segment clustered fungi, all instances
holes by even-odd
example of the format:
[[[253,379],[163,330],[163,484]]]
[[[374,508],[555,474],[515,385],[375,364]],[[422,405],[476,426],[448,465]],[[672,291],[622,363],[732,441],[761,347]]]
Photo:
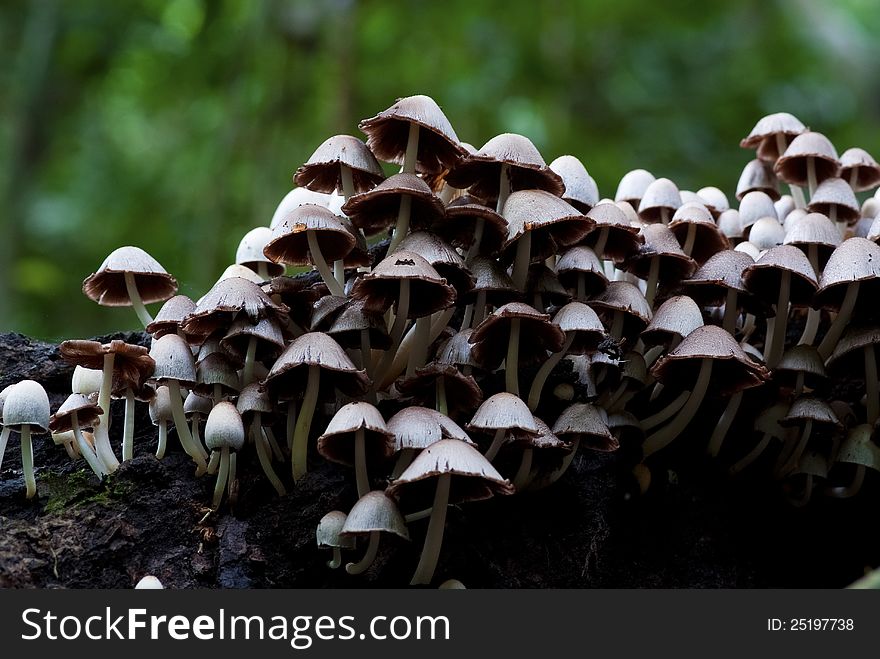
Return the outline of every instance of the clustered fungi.
[[[578,451],[620,451],[642,491],[650,487],[653,456],[682,436],[702,408],[712,432],[704,442],[708,454],[728,461],[731,476],[755,470],[760,457],[793,504],[805,505],[815,493],[842,498],[858,494],[868,472],[880,469],[874,430],[880,411],[876,344],[880,336],[873,300],[880,285],[880,198],[855,199],[880,184],[880,167],[866,151],[852,148],[839,157],[830,141],[785,112],[762,118],[740,145],[757,151],[736,185],[737,209],[717,186],[689,192],[640,168],[624,175],[613,200],[603,198],[580,160],[565,154],[548,165],[528,137],[502,133],[478,149],[461,142],[433,99],[413,95],[359,124],[368,141],[345,135],[328,138],[293,177],[298,186],[283,198],[270,224],[243,236],[234,266],[197,302],[177,293],[177,281],[138,247],[120,247],[83,284],[83,292],[101,305],[133,307],[154,341],[150,350],[120,342],[65,341],[60,354],[75,367],[71,397],[51,416],[41,385],[27,380],[0,392],[0,457],[12,430],[20,434],[27,496],[35,495],[30,434],[52,430],[73,459],[82,456],[100,478],[119,467],[109,428],[111,399],[126,401],[121,458],[131,459],[135,401],[147,401],[158,432],[157,458],[165,454],[169,426],[196,465],[195,476],[216,475],[212,509],[237,498],[237,453],[254,450],[267,479],[281,497],[301,480],[317,456],[353,469],[358,497],[348,513],[330,510],[317,527],[317,545],[334,551],[328,567],[341,567],[344,552],[359,552],[345,568],[353,576],[370,569],[384,534],[425,537],[412,585],[433,582],[449,505],[547,488],[565,474]],[[858,399],[833,399],[835,377],[865,382]],[[734,423],[748,431],[722,447]],[[378,161],[402,166],[387,179]],[[308,272],[287,277],[285,267],[315,267]],[[144,305],[165,302],[154,320]],[[390,242],[366,242],[390,233]],[[440,587],[462,587],[454,578]]]

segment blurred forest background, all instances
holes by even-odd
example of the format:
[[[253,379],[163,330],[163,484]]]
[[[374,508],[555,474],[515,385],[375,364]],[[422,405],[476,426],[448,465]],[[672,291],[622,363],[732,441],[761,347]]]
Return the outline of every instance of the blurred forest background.
[[[295,170],[325,138],[338,133],[359,134],[356,124],[404,95],[427,93],[441,104],[461,139],[478,146],[497,133],[509,131],[529,135],[548,161],[566,152],[581,157],[605,196],[613,196],[620,175],[641,166],[688,189],[717,184],[732,197],[740,169],[751,157],[737,145],[761,115],[785,109],[832,139],[840,151],[857,144],[880,157],[880,3],[876,0],[743,0],[708,2],[625,0],[472,1],[284,0],[76,0],[7,0],[0,5],[0,329],[46,338],[81,337],[138,326],[134,312],[101,308],[81,295],[81,283],[114,247],[134,243],[151,253],[181,282],[181,292],[198,298],[233,259],[239,238],[252,227],[268,223]]]

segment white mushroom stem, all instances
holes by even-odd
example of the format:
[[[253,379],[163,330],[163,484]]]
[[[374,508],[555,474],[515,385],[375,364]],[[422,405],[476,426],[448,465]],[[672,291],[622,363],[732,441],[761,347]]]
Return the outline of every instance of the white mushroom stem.
[[[95,474],[101,479],[107,473],[103,464],[90,444],[89,445],[82,433],[79,423],[77,412],[73,411],[71,414],[71,420],[72,430],[78,447],[81,454]]]
[[[806,419],[798,440],[792,451],[777,470],[778,476],[784,476],[790,473],[797,468],[800,460],[812,434],[813,423],[811,419]]]
[[[366,371],[369,378],[373,380],[375,372],[372,355],[371,341],[369,329],[365,328],[360,331],[360,346],[362,366]]]
[[[347,165],[340,163],[340,176],[344,201],[347,202],[355,193],[353,178],[353,174],[351,168]],[[345,280],[345,276],[344,259],[340,259],[334,262],[334,277],[339,284],[344,290]]]
[[[246,352],[245,361],[242,372],[242,388],[252,382],[254,378],[254,369],[256,360],[257,338],[255,335],[250,335]]]
[[[312,261],[332,295],[337,296],[344,296],[343,288],[336,279],[332,271],[328,265],[320,249],[315,230],[307,230],[306,235],[308,243],[309,251]]]
[[[860,282],[856,281],[848,283],[845,296],[838,313],[828,330],[822,341],[818,347],[818,351],[823,360],[827,360],[848,325],[858,297]]]
[[[806,207],[806,203],[803,192],[799,186],[793,185],[789,185],[792,197],[796,208],[803,209]],[[777,133],[775,136],[778,155],[781,156],[785,153],[787,146],[783,133]]]
[[[729,472],[731,476],[735,475],[742,471],[754,462],[767,448],[772,438],[771,434],[765,432],[756,446],[745,456],[730,467]]]
[[[228,500],[231,507],[237,502],[237,494],[238,490],[237,483],[237,453],[233,452],[230,452],[229,457],[229,469],[227,477],[227,486]]]
[[[115,357],[115,353],[109,352],[104,355],[104,362],[102,374],[102,383],[99,393],[98,404],[103,411],[94,430],[96,452],[98,456],[105,465],[107,474],[112,473],[119,467],[119,462],[114,453],[109,439],[110,409],[112,381]]]
[[[342,562],[342,558],[341,549],[338,547],[332,547],[333,554],[333,558],[327,562],[327,566],[332,569],[337,569],[341,566]]]
[[[351,575],[359,575],[366,571],[371,566],[374,561],[378,551],[380,540],[380,531],[371,531],[369,535],[368,545],[365,553],[361,560],[356,563],[348,563],[346,566],[346,572]]]
[[[686,255],[691,256],[693,249],[696,237],[696,224],[688,223],[687,232],[684,245],[682,249]]]
[[[509,340],[505,364],[505,382],[507,392],[519,396],[518,359],[519,355],[520,329],[521,320],[518,318],[512,318],[511,323]]]
[[[420,125],[410,122],[406,149],[404,161],[402,168],[402,173],[415,173],[419,145],[420,129]]]
[[[874,344],[867,344],[864,349],[864,362],[866,389],[867,423],[873,426],[880,417],[880,389],[878,389],[878,375]]]
[[[613,315],[612,325],[610,329],[610,335],[619,341],[623,338],[623,334],[625,319],[624,313],[618,310],[614,310]]]
[[[850,186],[854,192],[858,181],[859,168],[858,166],[854,166],[851,171],[849,181]]]
[[[825,488],[825,493],[830,496],[836,498],[849,498],[856,495],[860,491],[864,481],[866,470],[864,465],[858,464],[856,468],[853,478],[849,484],[845,486],[834,486]]]
[[[586,274],[580,270],[577,274],[576,300],[582,302],[586,302]]]
[[[594,253],[600,258],[603,258],[603,253],[606,247],[608,238],[610,234],[610,229],[606,226],[600,229],[599,231],[597,240],[593,248]]]
[[[267,439],[262,431],[262,426],[261,413],[256,412],[251,423],[251,436],[255,445],[259,461],[265,475],[279,496],[284,496],[286,493],[286,489],[272,467]]]
[[[139,293],[133,273],[125,272],[124,277],[127,292],[133,308],[144,327],[153,322],[153,318],[146,308]]]
[[[378,388],[385,388],[391,385],[404,370],[415,340],[415,328],[413,325],[405,335],[393,359],[391,367],[385,375],[381,377],[381,372],[377,372],[377,378],[381,378],[381,384]],[[429,344],[436,340],[454,314],[456,308],[454,306],[432,315],[431,332]]]
[[[653,306],[657,291],[659,277],[660,257],[655,255],[651,260],[648,278],[646,282],[646,287],[645,296],[649,305]]]
[[[738,293],[736,289],[728,288],[726,294],[722,327],[731,335],[735,335],[736,322],[738,315],[738,308],[737,303]]]
[[[530,261],[531,249],[531,231],[526,231],[517,241],[515,257],[512,273],[512,280],[515,288],[521,292],[525,291]]]
[[[268,264],[265,262],[257,262],[256,267],[256,274],[260,277],[265,281],[267,281],[271,278],[269,274],[268,268]]]
[[[708,454],[712,457],[717,457],[732,423],[738,412],[744,394],[740,391],[731,396],[726,407],[713,432],[710,438],[707,449]]]
[[[262,432],[270,447],[276,461],[282,462],[285,460],[285,456],[281,449],[281,448],[276,439],[273,431],[271,427],[263,427]]]
[[[359,499],[370,492],[370,486],[366,461],[366,447],[365,432],[363,428],[358,428],[355,433],[355,461],[356,481]]]
[[[475,328],[486,319],[487,299],[487,290],[481,290],[477,292],[475,304],[473,310],[473,318],[470,326]]]
[[[574,436],[572,443],[572,447],[570,452],[564,456],[560,466],[541,480],[537,488],[534,483],[530,483],[530,488],[535,489],[540,489],[551,485],[559,480],[566,472],[572,464],[580,445],[581,437],[579,434]]]
[[[409,231],[412,201],[412,196],[404,193],[401,197],[397,221],[393,233],[392,238],[387,251],[388,254],[392,254],[399,246],[403,239]]]
[[[293,440],[295,433],[295,429],[297,417],[297,413],[296,400],[289,400],[286,418],[286,441],[288,452],[292,454],[293,448]]]
[[[695,384],[687,401],[678,414],[670,423],[646,438],[643,446],[644,456],[646,458],[667,446],[682,433],[696,413],[705,395],[711,378],[712,366],[712,358],[702,358],[699,373]]]
[[[124,426],[122,452],[122,457],[123,461],[133,459],[133,453],[134,425],[135,400],[133,390],[128,386],[125,393],[125,405]]]
[[[398,457],[391,475],[392,480],[398,478],[412,462],[416,455],[416,450],[411,448],[403,448],[398,453]]]
[[[521,491],[526,488],[530,480],[534,449],[530,447],[525,447],[523,451],[519,467],[513,479],[513,484],[517,492]]]
[[[200,413],[193,413],[191,416],[190,429],[193,440],[201,445],[200,426],[199,428],[200,421],[199,416],[200,418]]]
[[[317,403],[320,385],[320,367],[315,365],[309,365],[307,383],[302,404],[296,424],[293,441],[292,452],[292,474],[295,483],[307,473],[307,460],[309,432]]]
[[[491,445],[484,454],[485,458],[491,462],[496,456],[501,447],[504,443],[507,435],[507,430],[503,428],[499,428],[495,432]]]
[[[2,468],[2,463],[9,437],[12,429],[8,426],[4,426],[0,432],[0,468]]]
[[[167,422],[164,418],[159,420],[158,425],[158,438],[157,449],[155,455],[157,459],[162,459],[165,454],[167,446]]]
[[[671,402],[658,412],[642,420],[641,425],[642,429],[646,432],[651,429],[660,425],[676,414],[685,404],[690,396],[690,391],[683,391]]]
[[[483,238],[485,227],[485,221],[483,217],[478,217],[475,224],[472,243],[469,247],[465,256],[466,261],[470,263],[479,253],[480,246]]]
[[[431,514],[423,548],[418,565],[409,585],[429,584],[432,579],[441,550],[451,483],[451,475],[446,473],[440,475],[437,480],[437,484]]]
[[[430,339],[431,329],[431,316],[418,317],[416,321],[415,345],[410,355],[407,367],[407,376],[411,376],[415,374],[416,369],[421,368],[426,362]]]
[[[448,407],[445,384],[445,378],[441,376],[437,378],[435,382],[436,392],[436,407],[437,411],[446,416],[448,416]]]
[[[21,444],[21,456],[24,480],[26,487],[26,498],[30,499],[34,497],[37,491],[34,471],[33,452],[30,425],[24,424],[20,426]]]
[[[207,453],[200,443],[196,443],[187,424],[179,382],[173,379],[168,379],[164,382],[168,385],[172,415],[178,437],[184,450],[195,462],[197,466],[196,475],[200,476],[205,473],[207,466]]]
[[[385,353],[376,371],[377,379],[374,384],[375,389],[379,387],[379,381],[383,380],[387,371],[393,366],[396,355],[399,350],[408,319],[410,302],[410,279],[401,279],[399,285],[399,293],[396,312],[390,333],[392,342],[391,347]]]
[[[806,323],[798,344],[812,345],[815,339],[821,320],[821,311],[816,309],[809,308]],[[808,258],[812,266],[817,279],[821,277],[818,260],[818,246],[811,243],[808,247]]]
[[[756,328],[756,317],[750,313],[746,313],[743,325],[742,332],[742,341],[744,342],[748,341],[751,336],[754,332]]]
[[[815,164],[815,157],[807,156],[807,171],[808,185],[811,201],[814,197],[817,186],[817,180]]]
[[[229,475],[230,465],[230,455],[229,448],[225,446],[220,449],[219,468],[216,479],[212,502],[212,509],[215,510],[219,509]]]
[[[576,332],[572,331],[567,334],[564,345],[560,351],[555,353],[545,360],[538,371],[532,383],[528,397],[528,405],[530,410],[534,413],[537,408],[540,401],[544,386],[549,376],[560,361],[566,355],[576,336]]]
[[[776,306],[776,314],[771,336],[766,342],[769,347],[765,350],[766,364],[771,368],[775,367],[783,352],[787,327],[787,322],[791,285],[791,273],[787,270],[783,270]]]
[[[220,459],[221,453],[215,449],[211,451],[211,452],[206,473],[210,475],[215,475],[219,469]]]

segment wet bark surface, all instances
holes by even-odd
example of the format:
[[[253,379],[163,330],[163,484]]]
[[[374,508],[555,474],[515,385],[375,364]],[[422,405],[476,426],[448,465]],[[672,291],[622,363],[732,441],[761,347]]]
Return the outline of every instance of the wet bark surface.
[[[636,496],[625,455],[580,451],[567,475],[547,490],[451,507],[434,584],[456,577],[470,587],[843,587],[880,561],[876,513],[878,486],[873,473],[858,498],[842,501],[819,498],[802,509],[789,506],[761,463],[734,481],[726,475],[724,462],[701,458],[711,428],[724,406],[721,401],[712,403],[654,470],[654,483],[647,497]],[[288,465],[276,465],[290,492],[279,498],[262,474],[254,451],[247,445],[239,458],[239,499],[233,511],[225,502],[217,513],[209,510],[214,477],[194,478],[194,466],[170,431],[167,457],[155,459],[156,432],[144,404],[138,404],[134,458],[101,484],[81,460],[74,463],[47,435],[34,437],[38,497],[25,500],[17,434],[12,435],[0,472],[0,588],[131,588],[143,574],[155,574],[166,586],[178,588],[406,587],[418,560],[427,520],[411,524],[412,542],[383,536],[377,560],[367,573],[356,578],[326,566],[330,553],[315,546],[315,529],[321,516],[333,509],[348,511],[356,498],[353,471],[311,455],[310,474],[293,487]],[[55,410],[69,392],[72,368],[61,360],[56,346],[13,334],[0,335],[0,389],[27,377],[43,383]],[[728,445],[755,441],[741,422],[731,430]],[[122,402],[113,403],[112,437],[122,427]],[[112,336],[147,345],[148,336],[137,333]],[[345,553],[345,560],[358,560],[364,548]],[[750,417],[747,401],[741,419]]]

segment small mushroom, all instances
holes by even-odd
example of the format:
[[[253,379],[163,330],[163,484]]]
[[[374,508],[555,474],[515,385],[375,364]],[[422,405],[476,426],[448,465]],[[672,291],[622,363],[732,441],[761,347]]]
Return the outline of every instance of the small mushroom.
[[[776,201],[780,198],[779,183],[773,170],[773,163],[758,159],[753,159],[743,169],[736,187],[736,199],[741,200],[748,192],[759,191],[764,193]]]
[[[342,563],[341,550],[346,549],[350,550],[355,548],[355,536],[342,536],[341,533],[348,516],[343,511],[331,511],[322,517],[316,529],[316,539],[318,548],[332,548],[334,557],[326,564],[332,569],[338,569]]]
[[[638,213],[641,220],[647,223],[657,223],[668,224],[671,217],[682,204],[680,192],[674,182],[667,178],[660,178],[651,182],[645,190],[638,207]]]
[[[654,175],[649,171],[642,169],[636,169],[628,172],[621,178],[614,198],[615,202],[627,202],[633,209],[637,209],[649,185],[655,181]]]
[[[803,187],[808,186],[811,198],[815,195],[818,184],[829,178],[838,176],[840,169],[837,152],[829,139],[820,133],[808,131],[800,134],[789,144],[785,151],[776,161],[774,169],[778,177],[790,184]]]
[[[224,401],[214,406],[211,411],[206,422],[205,431],[205,443],[208,448],[220,452],[219,468],[212,501],[213,510],[219,509],[225,489],[227,490],[231,505],[235,501],[237,488],[236,479],[236,466],[237,462],[236,453],[241,450],[245,442],[245,432],[242,419],[234,404]]]
[[[276,276],[283,275],[285,269],[284,265],[271,261],[264,253],[265,246],[272,240],[273,232],[270,227],[260,226],[249,231],[242,237],[236,252],[235,263],[251,270],[262,280],[266,281]]]
[[[519,397],[510,393],[498,393],[485,400],[477,410],[467,427],[470,431],[492,436],[492,441],[484,454],[488,461],[493,461],[502,445],[507,442],[528,436],[535,436],[539,433],[534,417],[529,409]]]
[[[564,189],[562,198],[582,212],[586,213],[599,202],[599,194],[596,182],[589,174],[581,161],[573,155],[563,155],[558,157],[550,163],[549,168],[562,178]]]
[[[263,427],[270,425],[273,419],[273,408],[267,393],[260,390],[259,384],[254,382],[244,388],[239,395],[236,404],[236,408],[241,416],[245,428],[256,448],[258,459],[265,475],[279,496],[287,495],[286,489],[271,465],[271,454],[272,450],[268,434],[271,430]]]
[[[71,394],[49,419],[49,430],[53,433],[71,432],[80,453],[94,473],[101,479],[107,474],[106,467],[97,455],[93,446],[86,441],[82,431],[87,428],[92,428],[97,423],[103,411],[97,404],[96,400],[82,394]]]
[[[870,190],[880,185],[880,165],[866,150],[859,148],[849,148],[841,154],[840,159],[841,170],[840,177],[848,182],[853,192],[861,192]]]
[[[164,589],[164,586],[158,578],[152,575],[146,575],[141,578],[135,586],[134,589],[138,590],[143,590]]]
[[[346,564],[346,573],[353,575],[360,575],[372,565],[378,552],[381,533],[391,533],[406,540],[410,539],[405,522],[398,509],[396,502],[385,493],[378,491],[371,491],[362,496],[348,514],[340,534],[344,538],[368,537],[368,545],[364,555],[359,562]]]
[[[32,439],[32,435],[49,433],[50,409],[48,397],[42,385],[32,380],[22,380],[13,386],[6,395],[2,409],[3,429],[0,435],[0,466],[10,432],[14,430],[20,433],[22,466],[26,488],[26,498],[31,499],[36,495],[37,491],[34,469]]]
[[[845,485],[825,488],[828,494],[836,498],[848,498],[856,495],[861,489],[868,469],[876,472],[880,470],[880,448],[872,441],[873,426],[869,424],[861,424],[851,429],[842,443],[835,459],[835,464],[851,467],[853,473],[850,482]]]

